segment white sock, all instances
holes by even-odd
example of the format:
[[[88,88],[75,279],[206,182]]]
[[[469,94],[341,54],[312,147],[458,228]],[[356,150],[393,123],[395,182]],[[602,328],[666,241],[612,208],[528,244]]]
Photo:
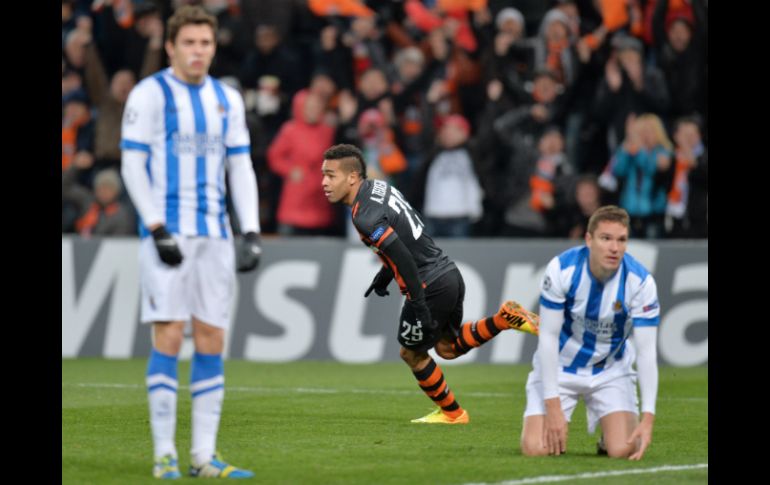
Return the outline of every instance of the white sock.
[[[224,388],[223,363],[221,354],[208,355],[195,352],[193,355],[191,369],[192,374],[190,387],[192,395],[192,444],[191,453],[193,462],[197,467],[210,461],[216,450],[216,441],[224,395]]]
[[[177,458],[177,453],[174,442],[175,434],[177,399],[177,357],[163,354],[153,349],[148,364],[146,379],[150,414],[150,419],[154,448],[154,457],[159,458],[169,454]]]

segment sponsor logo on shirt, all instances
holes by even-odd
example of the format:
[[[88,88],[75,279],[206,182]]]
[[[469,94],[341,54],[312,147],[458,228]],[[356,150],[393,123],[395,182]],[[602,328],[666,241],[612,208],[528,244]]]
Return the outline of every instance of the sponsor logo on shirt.
[[[651,310],[655,309],[659,307],[659,305],[658,301],[656,301],[651,304],[643,307],[643,312],[647,312]]]
[[[370,235],[370,239],[375,242],[377,242],[381,236],[382,236],[385,231],[385,226],[381,226],[377,228],[376,228],[372,234]]]

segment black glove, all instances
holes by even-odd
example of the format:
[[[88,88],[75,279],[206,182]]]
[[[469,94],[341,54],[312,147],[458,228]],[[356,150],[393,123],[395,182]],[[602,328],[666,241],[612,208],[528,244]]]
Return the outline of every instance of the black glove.
[[[431,313],[429,309],[424,301],[407,301],[411,306],[417,321],[417,323],[420,323],[422,327],[429,330],[433,330],[437,327],[437,323],[433,321]]]
[[[255,232],[249,232],[242,236],[236,255],[237,267],[237,272],[247,272],[253,270],[258,266],[262,252],[260,235]]]
[[[394,275],[390,268],[383,266],[375,276],[370,286],[366,291],[364,296],[367,298],[373,289],[377,295],[383,297],[390,294],[387,287],[391,280],[393,279]]]
[[[183,256],[176,241],[170,233],[166,230],[165,226],[161,225],[152,231],[152,234],[157,251],[161,261],[171,266],[178,266],[183,260]]]

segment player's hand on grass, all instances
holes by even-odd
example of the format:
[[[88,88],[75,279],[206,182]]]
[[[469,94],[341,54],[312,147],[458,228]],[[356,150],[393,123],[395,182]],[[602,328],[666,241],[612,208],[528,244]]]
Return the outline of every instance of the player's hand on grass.
[[[545,400],[546,413],[545,417],[543,442],[550,455],[558,455],[566,452],[567,437],[568,429],[559,397],[548,399]]]
[[[652,432],[654,420],[654,415],[650,413],[644,413],[641,422],[636,427],[627,441],[627,444],[637,443],[637,450],[629,456],[629,460],[637,461],[641,459],[652,440]]]

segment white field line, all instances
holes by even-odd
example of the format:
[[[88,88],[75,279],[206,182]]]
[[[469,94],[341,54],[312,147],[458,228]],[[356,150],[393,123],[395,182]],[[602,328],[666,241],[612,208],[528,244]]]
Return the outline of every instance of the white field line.
[[[708,468],[707,462],[702,464],[684,465],[666,465],[657,467],[596,472],[592,472],[569,475],[548,475],[532,477],[521,479],[498,482],[493,484],[485,483],[470,483],[464,485],[520,485],[542,483],[549,483],[573,480],[590,479],[617,476],[643,474],[649,474],[681,471],[697,469]]]
[[[230,386],[225,386],[226,391],[259,393],[316,394],[366,394],[389,395],[410,395],[418,390],[380,389],[350,389],[328,388],[301,387],[285,388]],[[62,386],[94,388],[139,389],[144,389],[146,385],[134,384],[100,383],[63,383]],[[506,398],[512,396],[512,393],[490,392],[463,392],[463,395],[474,397]],[[708,397],[658,397],[658,401],[707,401]],[[180,385],[178,389],[189,389],[189,386]]]

